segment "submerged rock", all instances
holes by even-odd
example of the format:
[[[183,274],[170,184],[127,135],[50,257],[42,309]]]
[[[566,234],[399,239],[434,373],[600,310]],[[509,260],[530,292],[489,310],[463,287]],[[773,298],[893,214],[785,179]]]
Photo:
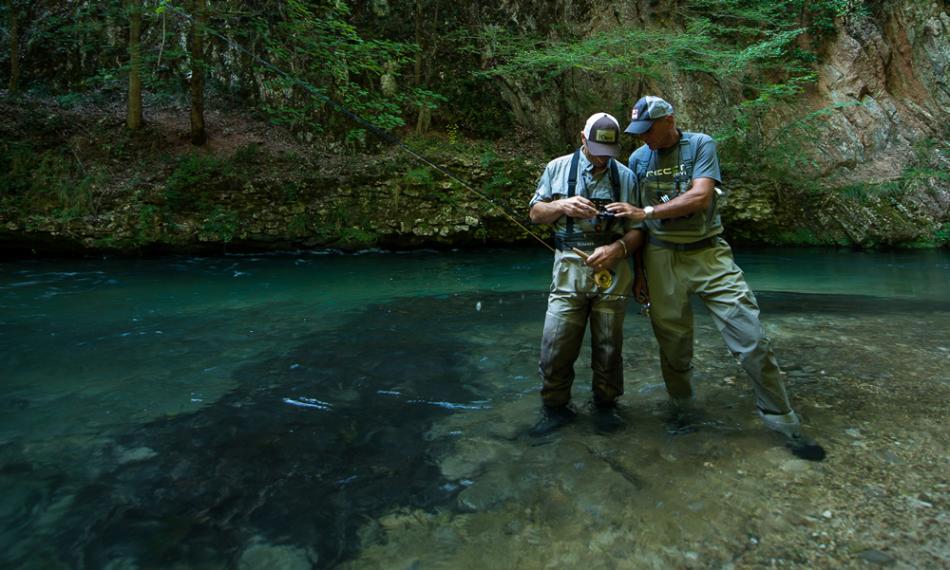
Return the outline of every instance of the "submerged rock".
[[[493,507],[515,496],[515,489],[506,471],[493,471],[475,482],[469,487],[460,493],[457,499],[458,505],[462,510],[471,511],[482,511]]]
[[[882,566],[889,566],[896,563],[896,559],[892,556],[879,550],[873,549],[866,550],[858,554],[858,558],[866,562]]]
[[[317,565],[318,559],[316,554],[300,548],[287,545],[252,544],[242,554],[238,564],[238,570],[309,570]]]

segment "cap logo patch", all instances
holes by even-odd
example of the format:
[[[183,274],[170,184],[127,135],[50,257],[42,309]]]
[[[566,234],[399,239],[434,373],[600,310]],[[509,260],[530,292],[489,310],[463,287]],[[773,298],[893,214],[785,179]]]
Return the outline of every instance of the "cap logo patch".
[[[637,108],[633,108],[631,114],[631,120],[637,120],[638,116],[638,110]]]
[[[596,142],[607,143],[616,143],[616,131],[612,129],[596,129],[594,139]]]

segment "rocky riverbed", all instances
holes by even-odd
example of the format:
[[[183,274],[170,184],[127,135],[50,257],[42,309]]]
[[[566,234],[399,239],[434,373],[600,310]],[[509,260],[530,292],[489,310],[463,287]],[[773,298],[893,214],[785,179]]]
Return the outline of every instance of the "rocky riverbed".
[[[629,426],[610,435],[596,433],[588,413],[553,438],[537,441],[523,435],[536,415],[537,397],[529,393],[486,411],[455,415],[435,426],[428,437],[456,441],[451,451],[438,460],[443,475],[461,487],[454,505],[440,510],[397,510],[363,526],[364,551],[347,568],[506,567],[531,568],[650,568],[867,567],[936,568],[950,564],[950,542],[945,531],[950,513],[947,449],[950,383],[946,365],[950,350],[950,313],[926,311],[910,302],[884,306],[871,298],[824,299],[763,295],[761,299],[790,390],[807,429],[830,453],[825,461],[816,463],[796,458],[785,449],[780,438],[765,431],[752,411],[751,391],[741,369],[731,360],[708,318],[699,319],[697,355],[700,411],[690,430],[671,430],[656,358],[643,321],[634,323],[626,344],[628,388],[622,412]],[[590,396],[580,379],[581,401]]]

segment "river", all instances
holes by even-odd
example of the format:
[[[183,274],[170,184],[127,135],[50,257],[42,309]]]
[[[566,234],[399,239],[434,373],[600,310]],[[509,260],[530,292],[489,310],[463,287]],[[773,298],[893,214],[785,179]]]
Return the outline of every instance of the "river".
[[[24,568],[505,568],[834,567],[863,564],[933,567],[950,565],[948,464],[950,433],[950,254],[943,251],[865,252],[812,249],[738,249],[737,258],[756,293],[794,404],[809,431],[829,452],[821,463],[797,459],[757,421],[748,382],[701,308],[697,310],[696,385],[700,414],[691,431],[671,430],[650,324],[631,303],[625,327],[625,430],[605,436],[589,422],[589,348],[581,353],[574,396],[582,416],[571,426],[540,442],[524,435],[539,411],[537,360],[551,259],[540,249],[469,252],[311,252],[146,259],[29,260],[0,262],[0,566]]]

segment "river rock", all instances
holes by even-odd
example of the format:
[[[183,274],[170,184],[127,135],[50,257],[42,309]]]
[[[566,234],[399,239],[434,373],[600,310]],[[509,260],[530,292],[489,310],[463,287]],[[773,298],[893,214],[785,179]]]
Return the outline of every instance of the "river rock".
[[[889,566],[896,563],[896,559],[892,556],[879,550],[873,549],[869,549],[858,554],[859,559],[869,563],[884,566]]]
[[[287,545],[272,545],[261,543],[256,543],[249,546],[242,554],[238,564],[238,570],[311,570],[316,564],[315,555],[303,549]]]
[[[459,507],[464,510],[475,512],[482,511],[498,505],[514,496],[514,489],[511,481],[507,473],[496,470],[488,473],[459,494],[457,501]]]

